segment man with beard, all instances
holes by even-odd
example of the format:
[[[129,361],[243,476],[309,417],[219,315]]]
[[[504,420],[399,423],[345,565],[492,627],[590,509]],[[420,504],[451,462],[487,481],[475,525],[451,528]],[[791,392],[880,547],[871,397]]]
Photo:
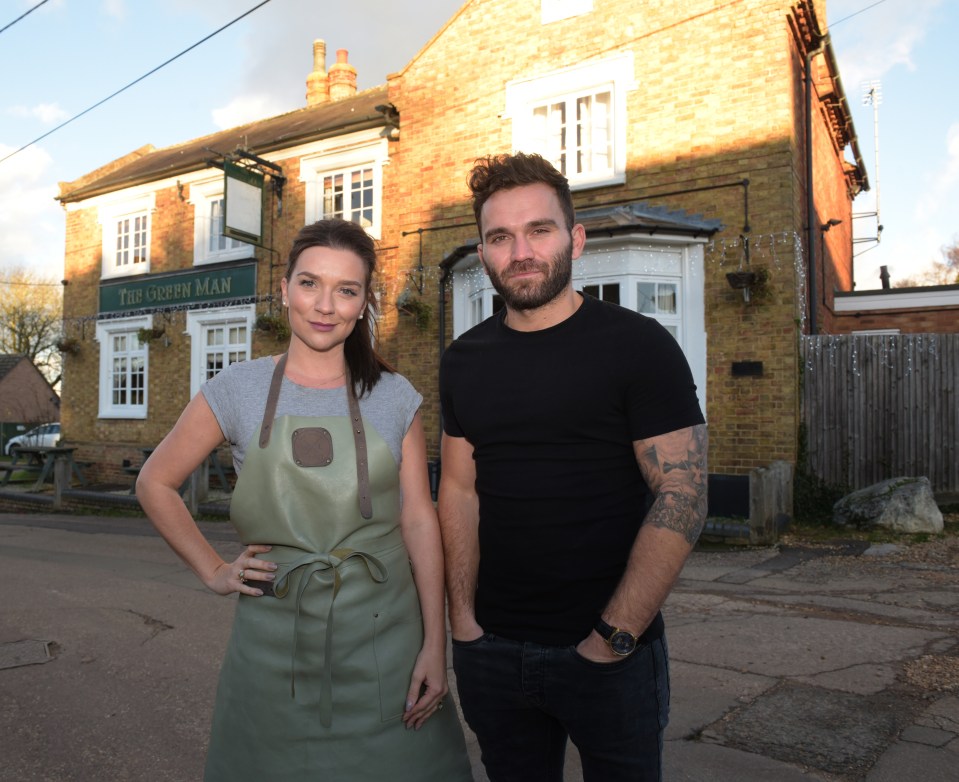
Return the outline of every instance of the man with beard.
[[[660,780],[669,695],[667,650],[660,610],[702,528],[706,513],[706,430],[689,367],[677,343],[659,323],[640,314],[581,295],[572,287],[571,266],[585,248],[585,228],[576,222],[568,181],[540,156],[518,153],[479,160],[468,178],[480,237],[479,258],[506,307],[453,342],[443,356],[440,381],[444,420],[439,508],[445,553],[454,668],[464,716],[478,738],[490,781],[561,782],[567,739],[579,748],[585,781]]]

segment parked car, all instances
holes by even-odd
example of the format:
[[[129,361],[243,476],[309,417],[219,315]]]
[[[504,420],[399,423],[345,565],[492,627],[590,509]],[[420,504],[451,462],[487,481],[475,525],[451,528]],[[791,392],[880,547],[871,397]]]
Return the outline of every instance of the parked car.
[[[59,422],[53,422],[36,427],[20,435],[10,438],[6,446],[6,454],[11,457],[21,447],[52,447],[59,444],[61,427]]]

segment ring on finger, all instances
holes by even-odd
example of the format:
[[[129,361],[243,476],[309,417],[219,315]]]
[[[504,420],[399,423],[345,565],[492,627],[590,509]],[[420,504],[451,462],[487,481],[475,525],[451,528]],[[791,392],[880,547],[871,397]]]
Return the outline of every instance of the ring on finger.
[[[245,582],[245,569],[240,569],[238,577],[240,582]]]

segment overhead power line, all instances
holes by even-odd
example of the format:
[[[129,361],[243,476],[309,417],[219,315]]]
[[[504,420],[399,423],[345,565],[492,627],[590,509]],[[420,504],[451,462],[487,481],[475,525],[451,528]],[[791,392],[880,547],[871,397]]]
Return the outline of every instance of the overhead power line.
[[[268,3],[271,0],[264,0],[255,6],[200,40],[115,92],[53,128],[47,132],[0,159],[0,164],[26,149],[42,140],[137,84],[204,43]]]
[[[870,5],[863,8],[829,25],[830,29],[848,20],[885,2],[887,0],[878,0]]]
[[[0,29],[0,33],[2,33],[23,19],[50,0],[42,0],[15,19]]]

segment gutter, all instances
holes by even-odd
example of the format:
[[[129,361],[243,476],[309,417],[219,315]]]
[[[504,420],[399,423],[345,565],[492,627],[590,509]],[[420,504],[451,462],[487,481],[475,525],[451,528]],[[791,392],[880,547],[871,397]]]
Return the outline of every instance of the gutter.
[[[813,57],[825,51],[829,33],[819,38],[818,45],[806,53],[805,60],[805,113],[806,137],[805,141],[807,208],[807,244],[809,287],[809,334],[817,333],[816,314],[816,242],[815,232],[817,225],[814,198],[813,175],[813,102],[812,98],[813,88],[811,66]]]
[[[180,165],[173,165],[165,169],[153,171],[113,182],[107,185],[90,189],[80,188],[67,195],[55,197],[61,204],[76,203],[113,192],[208,168],[209,149],[203,159]],[[286,149],[302,144],[341,135],[344,130],[360,131],[385,126],[382,115],[378,114],[358,120],[353,120],[331,127],[325,128],[320,132],[282,139],[255,148],[258,154],[267,154],[274,151]],[[153,155],[167,150],[156,150]]]

